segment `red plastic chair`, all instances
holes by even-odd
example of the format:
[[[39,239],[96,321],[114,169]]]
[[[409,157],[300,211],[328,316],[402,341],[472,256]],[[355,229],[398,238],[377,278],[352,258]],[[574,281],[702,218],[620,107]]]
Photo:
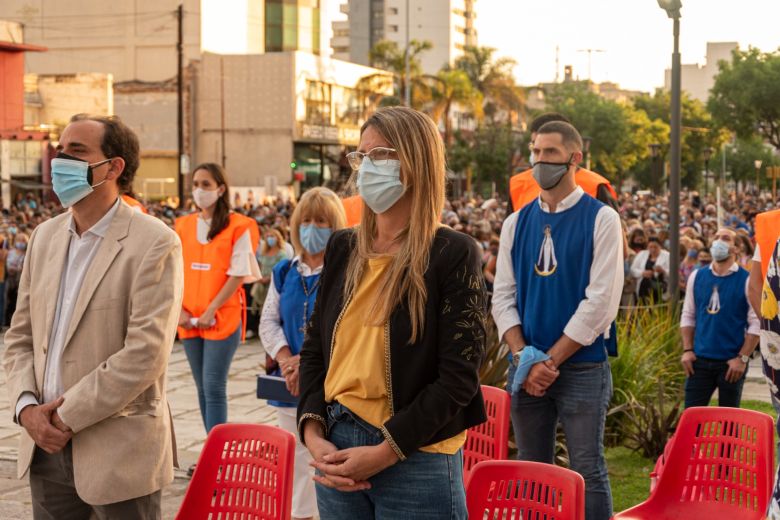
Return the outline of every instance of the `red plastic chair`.
[[[614,520],[629,520],[650,519],[654,520],[703,518],[708,520],[733,519],[747,520],[764,518],[770,497],[774,474],[774,422],[768,414],[736,408],[694,407],[685,410],[673,437],[657,485],[646,501],[614,516]]]
[[[477,464],[473,469],[466,493],[469,518],[478,519],[581,520],[585,518],[585,485],[583,477],[574,471],[553,465],[526,461],[485,461]]]
[[[495,387],[482,385],[481,389],[488,418],[484,423],[468,429],[463,453],[464,485],[468,484],[472,468],[478,463],[487,460],[502,460],[508,457],[508,441],[511,403],[510,394],[504,390]]]
[[[291,516],[292,488],[295,439],[292,434],[275,426],[248,424],[222,424],[213,428],[209,434],[176,519],[181,520],[217,519],[288,520]]]

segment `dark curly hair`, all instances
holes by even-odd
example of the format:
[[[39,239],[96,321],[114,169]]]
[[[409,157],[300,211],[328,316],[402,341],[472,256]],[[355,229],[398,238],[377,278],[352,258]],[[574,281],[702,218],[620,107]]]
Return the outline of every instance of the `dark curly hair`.
[[[101,144],[101,151],[107,158],[120,157],[125,161],[125,167],[117,181],[121,193],[132,193],[132,184],[139,165],[139,141],[133,130],[129,127],[117,116],[97,116],[86,114],[77,114],[72,117],[70,122],[85,121],[95,121],[101,123],[104,128],[103,138]]]

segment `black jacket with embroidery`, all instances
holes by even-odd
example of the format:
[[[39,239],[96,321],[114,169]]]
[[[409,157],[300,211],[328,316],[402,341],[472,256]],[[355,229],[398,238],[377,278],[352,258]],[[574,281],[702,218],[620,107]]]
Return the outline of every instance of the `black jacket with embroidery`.
[[[411,325],[408,312],[402,305],[393,312],[389,321],[389,358],[385,361],[391,416],[380,430],[402,461],[421,447],[447,439],[486,420],[478,373],[485,356],[486,328],[486,296],[479,248],[473,239],[443,226],[436,233],[430,255],[429,267],[424,276],[427,289],[425,320],[422,336],[410,345]],[[337,321],[344,307],[343,289],[348,261],[357,240],[353,229],[335,232],[328,244],[315,308],[307,329],[301,353],[298,416],[299,434],[306,420],[317,420],[327,429],[324,383],[331,359],[332,339]]]

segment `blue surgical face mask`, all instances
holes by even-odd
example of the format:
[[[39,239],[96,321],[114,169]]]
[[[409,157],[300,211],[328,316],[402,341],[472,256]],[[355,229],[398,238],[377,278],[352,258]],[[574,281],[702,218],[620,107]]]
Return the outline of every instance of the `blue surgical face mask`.
[[[60,152],[51,162],[51,170],[53,190],[59,199],[63,207],[71,207],[86,197],[97,187],[104,183],[106,179],[92,186],[92,169],[108,162],[111,158],[92,164],[67,154]]]
[[[302,225],[299,226],[299,235],[301,244],[306,251],[311,254],[318,254],[324,250],[332,233],[332,229],[329,227],[323,228],[319,227],[315,224]]]
[[[16,242],[15,245],[16,248],[22,251],[26,250],[27,246],[27,243],[23,242]]]
[[[715,240],[712,244],[710,248],[710,252],[712,256],[714,261],[719,262],[726,260],[730,254],[730,245],[726,242],[722,240]]]
[[[277,242],[277,241],[276,237],[272,236],[266,238],[266,244],[270,247],[272,248],[276,246]]]
[[[400,173],[401,165],[399,160],[387,160],[382,164],[377,165],[365,156],[358,172],[357,186],[361,197],[369,208],[375,213],[380,214],[385,212],[398,202],[405,192],[405,187],[400,180]]]

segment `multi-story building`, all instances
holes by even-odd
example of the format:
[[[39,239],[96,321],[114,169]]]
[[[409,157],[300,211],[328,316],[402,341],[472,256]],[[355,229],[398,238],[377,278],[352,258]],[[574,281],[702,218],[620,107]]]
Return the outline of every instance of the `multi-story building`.
[[[221,55],[206,53],[196,67],[195,111],[196,161],[222,162],[230,174],[231,182],[236,187],[260,187],[260,195],[276,195],[277,188],[294,183],[303,188],[324,183],[339,188],[350,172],[344,153],[358,145],[361,126],[385,92],[373,95],[358,88],[361,78],[383,73],[376,69],[302,52],[282,52],[259,55]]]
[[[732,52],[738,48],[738,42],[708,42],[706,48],[706,61],[705,65],[693,64],[682,64],[681,69],[681,88],[694,98],[706,103],[709,97],[710,90],[714,85],[715,78],[719,71],[718,62],[723,61],[731,61]],[[666,69],[664,87],[666,91],[671,89],[671,69]]]
[[[408,40],[428,41],[432,42],[432,49],[419,55],[423,72],[434,74],[447,64],[451,64],[462,54],[465,46],[477,46],[477,34],[474,23],[476,16],[474,8],[475,0],[348,0],[341,7],[341,12],[347,15],[347,20],[333,22],[333,36],[331,43],[334,58],[370,66],[369,52],[379,42],[385,40],[396,42],[401,49],[405,48],[408,34]]]

